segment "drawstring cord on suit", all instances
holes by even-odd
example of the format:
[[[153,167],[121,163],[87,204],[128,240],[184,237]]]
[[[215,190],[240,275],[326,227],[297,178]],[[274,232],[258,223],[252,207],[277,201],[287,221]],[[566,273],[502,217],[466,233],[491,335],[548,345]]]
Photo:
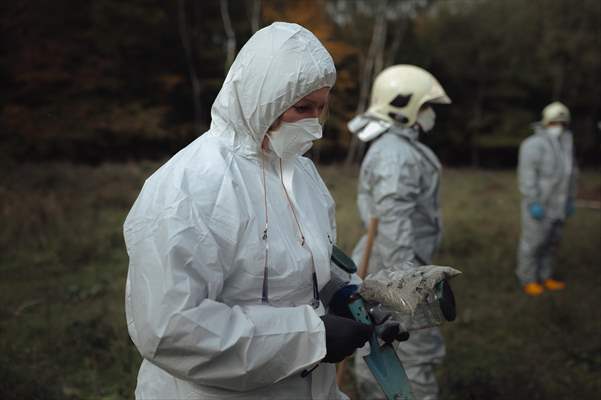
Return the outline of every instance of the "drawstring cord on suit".
[[[268,237],[268,218],[267,195],[267,191],[265,179],[265,157],[261,150],[262,170],[262,177],[264,200],[265,226],[263,231],[262,238],[265,244],[265,255],[264,272],[262,288],[262,304],[269,304],[268,283],[268,265],[269,247],[267,239]]]
[[[312,251],[308,246],[305,246],[305,237],[290,197],[283,181],[283,173],[282,160],[280,157],[279,162],[279,169],[280,181],[287,201],[297,227],[301,242],[300,243],[301,247],[307,249],[310,255],[312,271],[313,297],[311,304],[314,309],[318,308],[320,304],[318,284],[314,258]],[[268,217],[267,194],[265,166],[265,155],[261,151],[262,171],[262,179],[264,199],[265,225],[262,235],[262,239],[265,243],[265,259],[264,268],[261,300],[263,304],[269,304],[269,290],[268,286],[269,274],[268,262],[269,252],[268,239]]]

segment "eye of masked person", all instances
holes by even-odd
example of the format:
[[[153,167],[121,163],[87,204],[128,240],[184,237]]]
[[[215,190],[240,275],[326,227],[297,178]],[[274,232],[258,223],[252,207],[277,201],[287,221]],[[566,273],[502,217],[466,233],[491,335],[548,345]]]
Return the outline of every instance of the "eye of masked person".
[[[282,122],[288,122],[290,123],[309,118],[317,118],[322,125],[323,125],[327,117],[328,113],[329,88],[322,88],[313,92],[299,100],[291,107],[282,114],[281,118]]]

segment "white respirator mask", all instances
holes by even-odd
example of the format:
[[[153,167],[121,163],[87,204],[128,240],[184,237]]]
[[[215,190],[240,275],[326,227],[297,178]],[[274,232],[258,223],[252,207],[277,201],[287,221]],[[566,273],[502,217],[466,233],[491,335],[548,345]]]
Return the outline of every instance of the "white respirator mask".
[[[546,129],[549,135],[550,135],[553,137],[559,137],[563,132],[563,127],[561,126],[553,125],[555,126],[550,126]]]
[[[313,141],[320,139],[322,136],[322,127],[317,118],[307,118],[291,123],[283,121],[277,129],[267,133],[271,148],[277,156],[283,159],[291,158],[302,155],[312,147]]]
[[[417,117],[416,122],[421,128],[423,132],[428,132],[432,130],[435,124],[436,115],[434,111],[431,107],[427,107],[419,112]]]

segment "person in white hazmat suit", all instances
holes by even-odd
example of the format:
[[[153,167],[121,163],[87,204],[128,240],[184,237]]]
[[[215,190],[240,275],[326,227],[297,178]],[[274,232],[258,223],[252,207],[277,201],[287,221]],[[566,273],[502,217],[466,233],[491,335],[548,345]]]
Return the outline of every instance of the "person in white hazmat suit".
[[[325,314],[320,291],[330,279],[332,245],[336,237],[333,200],[311,161],[301,156],[323,132],[318,118],[328,102],[328,94],[337,74],[331,56],[313,34],[296,24],[275,23],[255,33],[238,54],[213,105],[211,129],[182,150],[147,179],[123,226],[130,261],[126,287],[126,316],[130,336],[143,357],[135,393],[137,399],[346,399],[335,384],[335,364],[365,344],[373,330],[353,320]]]
[[[567,107],[559,102],[553,102],[543,109],[542,121],[534,126],[534,134],[523,141],[520,147],[518,169],[519,188],[522,195],[521,215],[522,231],[518,249],[517,276],[525,293],[531,296],[537,296],[543,293],[545,289],[553,291],[564,289],[565,283],[553,277],[553,254],[559,243],[565,219],[573,214],[576,189],[576,168],[573,153],[573,137],[568,128],[570,113]]]
[[[427,70],[411,65],[396,65],[385,69],[375,79],[368,111],[349,122],[349,127],[362,141],[373,141],[361,165],[358,187],[358,207],[362,221],[367,226],[374,217],[379,221],[368,264],[370,273],[383,269],[400,269],[431,264],[433,254],[441,241],[441,220],[438,196],[441,165],[434,153],[426,146],[418,141],[420,134],[430,131],[434,127],[435,115],[431,103],[447,104],[451,102],[439,82]],[[445,354],[444,342],[438,327],[410,332],[409,340],[396,344],[397,352],[405,368],[416,399],[429,400],[438,398],[438,387],[434,372],[434,366],[442,361]],[[367,350],[363,349],[355,356],[355,372],[361,399],[385,399],[362,358]],[[368,241],[365,235],[354,249],[353,257],[358,263],[362,258]]]

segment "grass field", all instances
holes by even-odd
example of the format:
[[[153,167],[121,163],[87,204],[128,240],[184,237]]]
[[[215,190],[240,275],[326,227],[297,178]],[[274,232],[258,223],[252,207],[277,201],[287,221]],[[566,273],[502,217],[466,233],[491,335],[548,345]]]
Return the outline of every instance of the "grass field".
[[[121,232],[122,223],[146,176],[158,166],[153,163],[115,164],[92,167],[63,164],[27,165],[6,172],[0,179],[0,278],[0,399],[131,399],[140,358],[129,340],[124,322],[123,297],[127,263]],[[597,399],[601,389],[601,211],[581,208],[568,223],[558,258],[557,272],[568,282],[567,290],[532,299],[520,294],[514,274],[515,248],[519,233],[518,197],[514,171],[448,170],[444,172],[442,198],[445,229],[444,243],[435,263],[453,266],[465,272],[453,284],[459,308],[457,321],[444,326],[448,356],[438,372],[444,400],[497,399]],[[349,252],[363,231],[355,210],[355,172],[331,166],[320,169],[337,202],[338,243]],[[601,172],[585,170],[580,181],[580,194],[590,200],[601,200]],[[344,389],[352,392],[352,380],[348,379]]]

